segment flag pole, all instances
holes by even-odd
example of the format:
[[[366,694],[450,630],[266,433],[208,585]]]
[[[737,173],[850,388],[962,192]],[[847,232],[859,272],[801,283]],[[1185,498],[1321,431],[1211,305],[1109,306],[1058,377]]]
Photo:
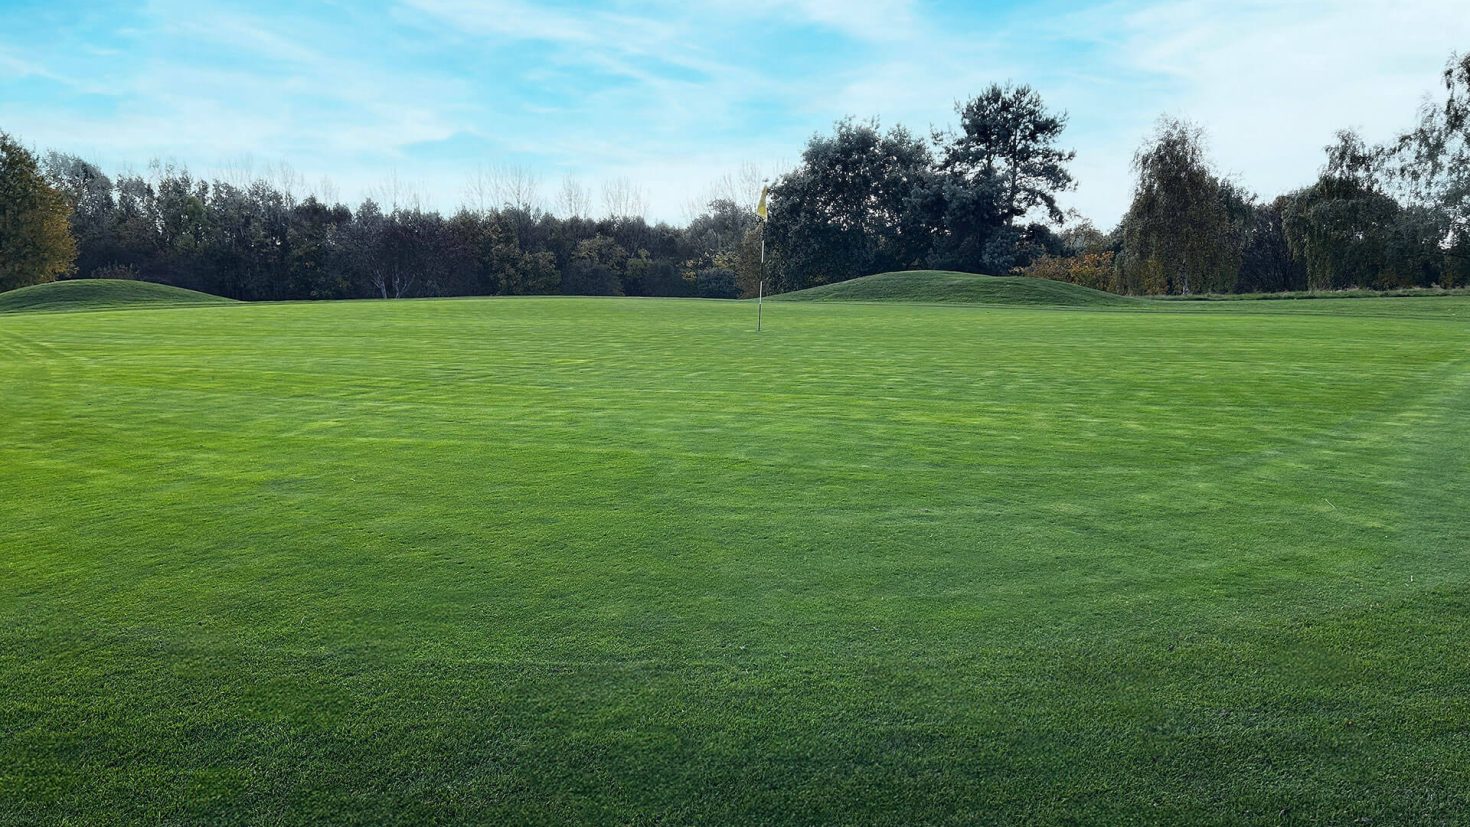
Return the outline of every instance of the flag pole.
[[[758,283],[758,303],[757,332],[760,333],[762,326],[763,302],[763,291],[764,275],[765,253],[764,221],[763,220],[761,231],[761,248],[760,271]]]
[[[757,334],[761,332],[762,326],[763,304],[764,269],[766,258],[766,244],[765,233],[768,216],[767,201],[769,190],[769,179],[763,179],[760,193],[756,208],[756,214],[759,222],[761,243],[760,260],[760,267],[758,277],[758,293]]]

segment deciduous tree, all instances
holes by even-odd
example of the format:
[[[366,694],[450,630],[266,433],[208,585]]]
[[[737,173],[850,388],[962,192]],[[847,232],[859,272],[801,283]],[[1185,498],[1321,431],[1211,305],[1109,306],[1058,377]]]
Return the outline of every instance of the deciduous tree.
[[[831,136],[813,136],[803,153],[801,164],[772,187],[768,239],[782,265],[772,273],[782,289],[796,289],[815,284],[845,280],[886,270],[906,269],[923,264],[929,249],[928,225],[914,211],[931,181],[932,158],[927,144],[899,126],[882,132],[876,122],[839,121]]]
[[[1121,253],[1118,259],[1120,288],[1131,293],[1163,293],[1226,292],[1234,289],[1240,267],[1242,242],[1240,224],[1233,218],[1230,199],[1243,197],[1220,180],[1206,159],[1203,128],[1182,120],[1162,118],[1154,134],[1135,155],[1134,168],[1139,176],[1133,200],[1121,223]]]
[[[69,220],[70,206],[62,193],[50,185],[41,173],[35,156],[4,133],[0,133],[0,291],[51,281],[72,271],[77,255],[76,243],[71,231]]]

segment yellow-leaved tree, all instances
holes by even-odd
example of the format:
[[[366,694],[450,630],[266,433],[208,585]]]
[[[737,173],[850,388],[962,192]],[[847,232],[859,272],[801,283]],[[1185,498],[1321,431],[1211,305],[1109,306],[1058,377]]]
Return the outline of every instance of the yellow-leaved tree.
[[[0,131],[0,291],[51,281],[71,271],[77,256],[77,248],[69,224],[70,207],[60,192],[48,184],[40,172],[35,156],[4,133]]]

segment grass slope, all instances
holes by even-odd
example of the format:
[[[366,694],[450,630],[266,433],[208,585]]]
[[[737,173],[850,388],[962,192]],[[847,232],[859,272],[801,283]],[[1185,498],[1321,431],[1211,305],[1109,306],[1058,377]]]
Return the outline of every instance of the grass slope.
[[[233,302],[225,298],[182,288],[148,282],[111,279],[77,279],[40,284],[0,293],[0,312],[116,309],[141,306],[190,305]]]
[[[913,305],[773,304],[757,337],[749,305],[721,302],[552,299],[242,305],[119,314],[12,314],[0,326],[0,704],[0,823],[115,821],[186,823],[436,822],[761,823],[1446,823],[1470,813],[1470,559],[1470,429],[1470,330],[1459,315],[1394,317],[1392,301],[1254,303],[1294,312],[999,309]]]
[[[799,301],[950,303],[1037,306],[1138,306],[1140,300],[1095,290],[1086,287],[1030,277],[992,276],[946,271],[905,271],[885,273],[773,296],[772,300]]]

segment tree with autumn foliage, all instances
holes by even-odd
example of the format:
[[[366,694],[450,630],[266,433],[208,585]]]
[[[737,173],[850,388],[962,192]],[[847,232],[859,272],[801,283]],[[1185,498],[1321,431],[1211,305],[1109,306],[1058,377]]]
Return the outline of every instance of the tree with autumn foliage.
[[[5,133],[0,132],[0,291],[51,281],[72,271],[77,255],[77,245],[71,232],[69,218],[72,208],[60,191],[49,185],[41,174],[36,157]]]

